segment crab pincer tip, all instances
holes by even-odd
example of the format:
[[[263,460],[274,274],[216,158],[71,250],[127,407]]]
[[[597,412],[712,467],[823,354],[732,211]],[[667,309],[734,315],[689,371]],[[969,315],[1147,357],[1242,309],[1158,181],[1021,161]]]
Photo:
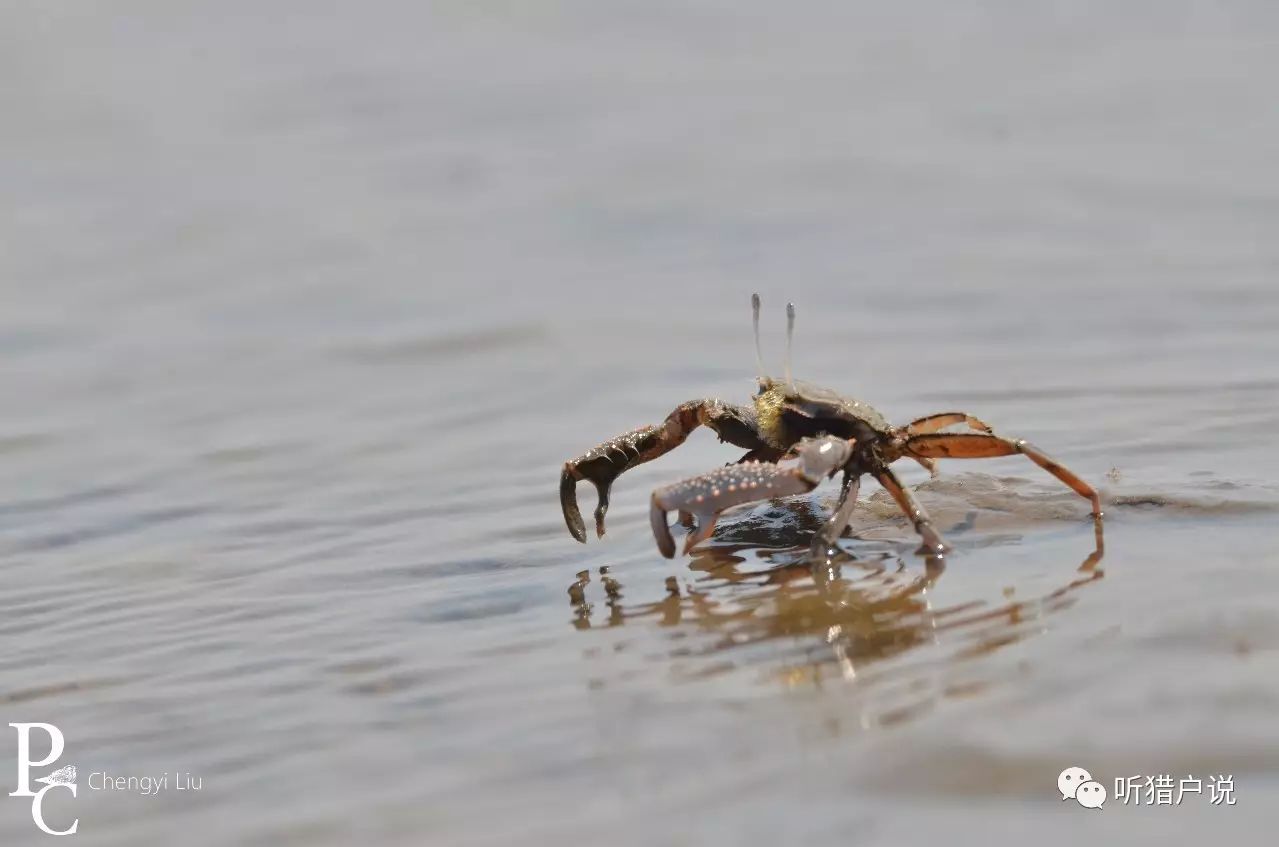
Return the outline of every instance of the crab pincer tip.
[[[560,487],[560,495],[562,510],[566,525],[571,535],[580,543],[587,543],[585,528],[576,500],[576,481],[570,465],[566,464],[561,474]]]
[[[675,544],[667,520],[667,512],[659,503],[655,493],[650,502],[650,522],[658,549],[665,558],[670,559],[675,555]]]

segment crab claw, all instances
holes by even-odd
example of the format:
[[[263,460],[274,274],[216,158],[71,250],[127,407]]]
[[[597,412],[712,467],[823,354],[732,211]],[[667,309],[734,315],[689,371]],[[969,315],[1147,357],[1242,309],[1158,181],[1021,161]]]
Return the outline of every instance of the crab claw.
[[[592,477],[584,474],[574,466],[572,462],[567,462],[562,472],[560,482],[560,496],[562,508],[567,527],[575,539],[583,543],[587,541],[585,525],[576,498],[576,482],[584,477],[593,483],[598,493],[598,503],[594,513],[597,537],[601,537],[605,534],[604,520],[609,504],[609,493],[613,479],[605,477]]]
[[[604,519],[608,509],[611,484],[626,470],[649,459],[659,451],[668,434],[664,426],[647,426],[628,432],[598,446],[579,457],[564,464],[560,480],[560,499],[565,522],[571,534],[580,542],[586,543],[586,530],[576,499],[576,482],[584,479],[593,483],[598,495],[598,503],[594,513],[597,536],[602,537],[605,533]]]
[[[693,514],[697,521],[697,529],[686,536],[683,553],[688,554],[692,548],[712,536],[717,516],[728,508],[749,502],[807,492],[846,464],[851,454],[853,442],[835,437],[825,437],[803,442],[792,457],[775,463],[749,462],[731,465],[655,490],[651,498],[650,521],[659,551],[667,558],[675,556],[675,544],[667,522],[667,513],[672,510]]]

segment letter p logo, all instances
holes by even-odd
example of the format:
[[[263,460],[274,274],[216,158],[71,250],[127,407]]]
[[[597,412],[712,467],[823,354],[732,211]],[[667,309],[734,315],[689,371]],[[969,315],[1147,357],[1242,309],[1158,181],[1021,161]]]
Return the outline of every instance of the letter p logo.
[[[78,818],[67,830],[57,831],[49,828],[43,819],[42,805],[45,793],[54,787],[67,787],[75,797],[77,793],[75,781],[75,768],[70,766],[38,781],[47,783],[38,793],[31,790],[31,772],[33,768],[45,767],[57,761],[64,751],[65,741],[61,731],[54,725],[43,723],[9,723],[18,733],[18,789],[8,795],[12,797],[32,797],[32,817],[38,828],[45,833],[53,835],[68,835],[76,833],[78,826]],[[50,737],[50,751],[47,757],[39,761],[31,761],[31,731],[34,727],[42,730]]]
[[[11,723],[8,725],[18,730],[18,790],[9,794],[10,797],[33,797],[37,795],[30,789],[31,771],[34,768],[47,766],[57,761],[64,751],[65,743],[63,735],[57,727],[44,723]],[[41,729],[49,735],[51,743],[50,753],[44,760],[31,762],[31,740],[30,735],[32,728]]]

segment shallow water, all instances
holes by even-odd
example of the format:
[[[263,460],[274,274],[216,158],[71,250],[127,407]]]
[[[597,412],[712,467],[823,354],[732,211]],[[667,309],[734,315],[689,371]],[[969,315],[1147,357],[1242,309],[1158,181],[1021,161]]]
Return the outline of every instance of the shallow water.
[[[1048,844],[1173,842],[1259,832],[1279,785],[1279,332],[1277,14],[1269,5],[1085,4],[1049,16],[1012,3],[901,9],[828,3],[536,4],[217,5],[138,2],[110,7],[24,2],[0,6],[0,185],[0,568],[0,711],[6,720],[56,723],[81,774],[78,797],[50,794],[46,817],[92,844],[560,843],[583,838],[650,844],[914,842],[997,837]],[[648,492],[736,457],[706,432],[617,483],[606,539],[575,544],[560,518],[555,481],[563,460],[696,396],[748,397],[754,371],[747,296],[763,293],[768,361],[781,362],[784,301],[798,303],[797,372],[870,401],[896,422],[958,406],[1045,448],[1104,491],[1104,550],[1098,548],[1085,503],[1024,459],[942,463],[939,478],[901,468],[957,551],[941,565],[912,555],[917,539],[873,482],[832,567],[809,568],[802,551],[835,491],[736,511],[692,558],[662,560],[647,529]],[[1130,774],[1234,775],[1238,804],[1084,809],[1058,800],[1056,775],[1080,764],[1107,783]],[[200,777],[199,792],[91,791],[88,773]],[[26,799],[2,799],[0,841],[37,839]]]

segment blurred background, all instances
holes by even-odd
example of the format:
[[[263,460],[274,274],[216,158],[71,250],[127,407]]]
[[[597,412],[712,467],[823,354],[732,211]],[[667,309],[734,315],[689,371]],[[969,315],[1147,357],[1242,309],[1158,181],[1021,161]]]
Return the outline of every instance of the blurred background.
[[[58,724],[81,774],[78,798],[50,795],[45,818],[91,844],[441,844],[558,843],[585,835],[623,844],[908,843],[995,836],[1071,845],[1103,838],[1138,844],[1257,833],[1279,784],[1278,426],[1279,10],[1264,2],[983,3],[541,2],[0,2],[0,654],[0,717]],[[736,458],[706,433],[617,483],[607,538],[580,547],[564,529],[555,490],[562,461],[697,396],[745,401],[755,372],[748,301],[763,295],[765,357],[780,371],[786,300],[797,303],[796,373],[871,402],[896,422],[958,407],[1043,446],[1103,491],[1108,513],[1103,557],[1081,500],[1024,460],[943,463],[940,478],[902,471],[958,550],[941,569],[915,557],[912,530],[872,483],[837,567],[811,572],[801,552],[831,493],[743,510],[692,560],[659,557],[644,516],[651,489]],[[1234,775],[1237,806],[1192,797],[1176,808],[1061,803],[1056,774],[1078,764],[1104,783],[1135,774]],[[88,790],[90,774],[201,776],[202,791],[152,795]],[[0,839],[12,845],[39,839],[25,799],[0,800]]]

